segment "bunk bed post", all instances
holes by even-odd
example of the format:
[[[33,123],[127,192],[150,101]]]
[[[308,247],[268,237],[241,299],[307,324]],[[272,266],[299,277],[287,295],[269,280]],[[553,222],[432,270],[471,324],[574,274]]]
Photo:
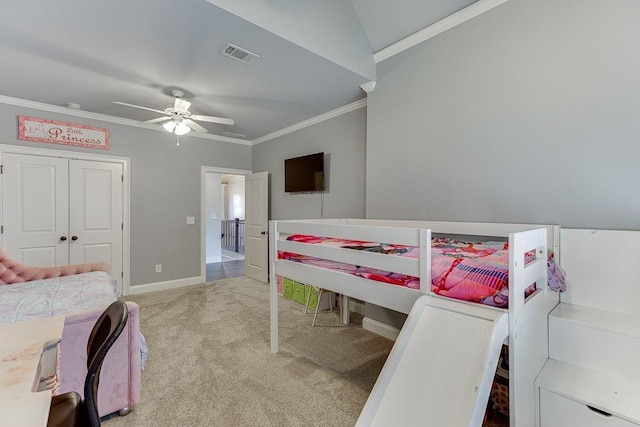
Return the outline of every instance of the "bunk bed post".
[[[270,276],[270,333],[271,353],[278,353],[278,303],[277,280],[275,269],[275,265],[278,261],[277,254],[277,244],[279,236],[277,229],[277,223],[273,220],[269,222],[269,236],[270,240],[269,249],[269,256],[271,261]]]
[[[548,288],[547,251],[548,246],[555,247],[558,241],[553,240],[553,246],[548,239],[549,229],[541,228],[515,233],[510,233],[509,238],[509,398],[510,427],[533,427],[536,421],[535,406],[535,379],[548,359],[548,315],[559,302],[558,292],[553,292]],[[536,296],[531,296],[525,301],[524,290],[533,283],[537,284]],[[525,264],[525,255],[535,249],[535,260]],[[555,239],[555,230],[551,230]]]
[[[420,265],[419,269],[420,279],[420,292],[423,294],[430,294],[431,292],[431,229],[419,229],[420,237],[419,236],[420,244]]]

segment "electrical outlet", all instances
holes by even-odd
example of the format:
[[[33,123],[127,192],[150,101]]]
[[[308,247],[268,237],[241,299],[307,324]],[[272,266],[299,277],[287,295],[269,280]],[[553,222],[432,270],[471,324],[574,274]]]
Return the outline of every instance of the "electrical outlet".
[[[186,223],[190,225],[196,224],[195,223],[195,217],[191,216],[187,216],[186,219]]]
[[[162,264],[156,264],[155,267],[155,272],[158,273],[162,272]]]

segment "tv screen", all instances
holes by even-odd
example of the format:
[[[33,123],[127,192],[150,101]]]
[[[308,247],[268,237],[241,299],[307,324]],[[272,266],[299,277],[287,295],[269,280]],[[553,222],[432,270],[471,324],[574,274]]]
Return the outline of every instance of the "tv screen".
[[[285,192],[303,192],[324,191],[325,187],[324,182],[324,153],[316,153],[309,155],[287,159],[285,159],[284,167],[285,173]]]

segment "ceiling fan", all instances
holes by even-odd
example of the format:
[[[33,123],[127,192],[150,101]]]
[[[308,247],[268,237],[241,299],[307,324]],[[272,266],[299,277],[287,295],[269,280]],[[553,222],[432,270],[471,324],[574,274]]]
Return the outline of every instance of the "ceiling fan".
[[[175,99],[173,106],[169,106],[163,110],[154,109],[118,101],[112,101],[117,104],[156,112],[166,116],[160,117],[142,122],[148,124],[153,124],[168,121],[162,125],[167,131],[179,135],[184,135],[191,130],[204,133],[208,130],[196,122],[195,120],[228,125],[232,125],[235,123],[232,119],[220,117],[191,114],[189,110],[191,103],[183,99],[184,92],[179,90],[172,90],[171,93]]]

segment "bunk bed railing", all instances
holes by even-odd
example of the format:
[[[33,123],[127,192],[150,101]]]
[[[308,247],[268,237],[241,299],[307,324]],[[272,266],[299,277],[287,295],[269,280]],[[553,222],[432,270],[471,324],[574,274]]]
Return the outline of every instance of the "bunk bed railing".
[[[344,219],[342,223],[332,222],[326,222],[326,220],[319,222],[303,221],[305,220],[288,221],[278,222],[278,232],[285,235],[290,234],[310,234],[323,237],[340,237],[338,238],[366,241],[370,241],[372,234],[376,236],[378,242],[391,243],[410,246],[420,246],[420,232],[418,227],[412,228],[407,227],[389,226],[351,225]]]
[[[394,256],[390,256],[386,254],[358,251],[346,248],[335,248],[318,245],[283,240],[278,243],[278,250],[319,258],[332,261],[373,268],[420,277],[420,272],[419,259]]]

